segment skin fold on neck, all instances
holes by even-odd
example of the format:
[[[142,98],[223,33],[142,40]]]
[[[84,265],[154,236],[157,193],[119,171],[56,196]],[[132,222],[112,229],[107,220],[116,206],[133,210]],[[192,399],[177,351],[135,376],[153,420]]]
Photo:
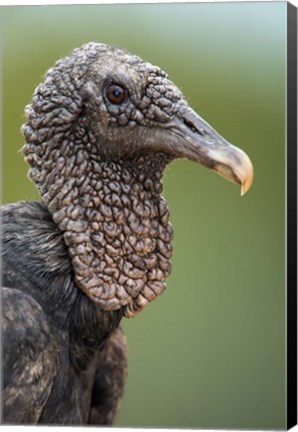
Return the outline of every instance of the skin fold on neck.
[[[71,145],[65,146],[63,144],[52,153],[51,171],[45,175],[45,182],[50,185],[42,198],[53,215],[53,219],[62,231],[71,259],[76,283],[87,295],[90,299],[104,310],[116,310],[124,306],[126,317],[133,317],[166,289],[165,280],[171,272],[171,265],[173,230],[169,220],[169,211],[165,200],[160,194],[162,190],[162,174],[165,166],[172,158],[162,153],[150,153],[130,159],[106,160],[83,145]]]

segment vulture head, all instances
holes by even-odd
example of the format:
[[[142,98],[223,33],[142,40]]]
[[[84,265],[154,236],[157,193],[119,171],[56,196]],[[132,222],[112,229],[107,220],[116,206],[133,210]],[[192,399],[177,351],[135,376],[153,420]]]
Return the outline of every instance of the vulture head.
[[[72,264],[75,282],[93,302],[106,311],[122,309],[125,316],[132,317],[165,290],[165,278],[171,273],[172,238],[173,234],[166,202],[162,196],[162,173],[167,164],[177,158],[186,158],[213,170],[228,180],[241,186],[241,194],[245,193],[252,183],[253,169],[249,158],[243,151],[230,144],[196,113],[190,107],[180,91],[160,68],[145,62],[138,57],[104,44],[89,43],[73,51],[71,55],[61,60],[46,74],[45,81],[35,90],[32,103],[26,108],[27,121],[22,130],[26,141],[22,151],[30,166],[29,177],[37,185],[43,201],[63,234]]]

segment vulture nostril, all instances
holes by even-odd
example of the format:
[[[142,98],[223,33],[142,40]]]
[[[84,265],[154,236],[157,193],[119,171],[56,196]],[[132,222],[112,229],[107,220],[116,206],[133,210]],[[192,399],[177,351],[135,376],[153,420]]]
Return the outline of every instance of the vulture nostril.
[[[188,120],[185,118],[183,118],[183,122],[185,126],[193,132],[202,136],[206,135],[205,134],[203,128],[201,128],[197,129],[192,122]]]

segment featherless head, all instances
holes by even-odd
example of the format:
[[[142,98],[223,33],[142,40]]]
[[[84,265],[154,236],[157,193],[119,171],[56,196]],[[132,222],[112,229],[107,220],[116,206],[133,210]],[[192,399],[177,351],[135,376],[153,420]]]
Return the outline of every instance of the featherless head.
[[[166,278],[171,272],[170,260],[172,252],[171,242],[173,234],[167,206],[160,194],[162,190],[161,176],[165,165],[175,158],[187,158],[215,171],[230,181],[241,185],[242,195],[251,185],[253,174],[251,162],[244,152],[228,143],[197,114],[191,109],[180,91],[161,69],[121,50],[102,44],[90,43],[73,51],[72,55],[59,61],[46,75],[45,82],[38,87],[34,94],[32,104],[26,108],[27,121],[22,130],[26,141],[22,151],[31,167],[29,176],[37,186],[43,199],[63,233],[72,261],[76,282],[92,300],[105,310],[124,308],[126,316],[133,316],[164,291]]]

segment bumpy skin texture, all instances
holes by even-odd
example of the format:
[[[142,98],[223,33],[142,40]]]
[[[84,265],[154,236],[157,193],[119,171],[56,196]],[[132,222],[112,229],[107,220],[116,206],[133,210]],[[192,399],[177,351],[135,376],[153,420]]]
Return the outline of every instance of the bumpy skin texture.
[[[173,233],[169,220],[169,212],[165,201],[160,195],[162,189],[161,176],[165,166],[174,156],[158,152],[158,143],[152,143],[154,136],[146,138],[146,129],[152,130],[157,123],[167,122],[184,103],[180,92],[160,69],[144,62],[139,58],[101,44],[92,43],[74,51],[71,57],[61,60],[47,73],[45,83],[38,87],[33,97],[33,103],[27,109],[28,122],[22,129],[27,142],[22,150],[31,168],[29,175],[39,189],[43,200],[63,234],[72,260],[76,284],[104,310],[115,310],[125,305],[125,316],[132,317],[165,290],[165,278],[170,274],[172,249],[171,244]],[[130,95],[129,103],[118,105],[109,104],[105,99],[103,89],[108,81],[125,83]]]

